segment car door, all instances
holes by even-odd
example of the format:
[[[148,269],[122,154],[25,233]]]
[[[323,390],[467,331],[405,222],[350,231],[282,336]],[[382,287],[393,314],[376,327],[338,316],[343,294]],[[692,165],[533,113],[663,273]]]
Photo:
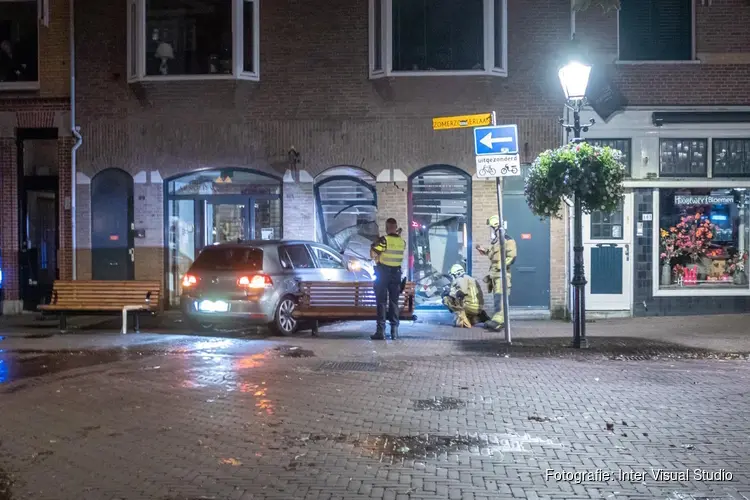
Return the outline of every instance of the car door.
[[[321,281],[337,281],[348,282],[357,281],[356,275],[353,271],[349,270],[347,265],[343,258],[332,250],[318,245],[311,245],[311,249],[316,262],[316,267]]]

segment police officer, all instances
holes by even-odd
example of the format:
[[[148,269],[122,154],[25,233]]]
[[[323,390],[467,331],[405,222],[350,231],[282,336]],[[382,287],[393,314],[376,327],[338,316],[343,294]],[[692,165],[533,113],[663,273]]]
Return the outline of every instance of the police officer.
[[[401,267],[404,255],[406,244],[404,240],[400,235],[400,231],[396,219],[390,218],[386,222],[386,236],[380,237],[371,247],[371,255],[377,262],[375,270],[376,277],[375,284],[375,291],[377,306],[377,328],[375,334],[370,337],[374,340],[384,340],[386,314],[391,327],[391,339],[398,339],[399,314],[399,297],[401,293]]]
[[[491,217],[486,221],[491,230],[491,245],[489,250],[477,245],[477,249],[482,255],[486,255],[490,260],[490,273],[485,279],[490,293],[493,293],[495,312],[491,320],[485,323],[485,328],[492,330],[499,330],[504,327],[505,319],[503,307],[502,272],[500,239],[500,224],[499,217],[496,215]],[[517,248],[516,243],[511,237],[505,234],[505,243],[506,257],[505,262],[507,277],[507,292],[510,296],[511,288],[511,278],[510,267],[515,261],[517,254]]]
[[[460,264],[456,264],[451,267],[450,274],[453,280],[448,293],[443,299],[443,304],[454,314],[454,325],[457,327],[469,328],[478,323],[486,322],[489,318],[483,308],[484,303],[482,291],[476,279],[466,274],[464,268]]]

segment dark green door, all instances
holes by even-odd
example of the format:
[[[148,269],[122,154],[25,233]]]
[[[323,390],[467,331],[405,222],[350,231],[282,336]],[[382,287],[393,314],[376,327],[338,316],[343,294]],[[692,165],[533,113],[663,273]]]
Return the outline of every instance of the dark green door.
[[[505,178],[505,193],[503,197],[503,214],[506,220],[508,233],[516,242],[518,250],[518,256],[511,269],[512,275],[512,289],[509,300],[510,307],[531,308],[549,308],[550,304],[550,224],[548,219],[541,220],[530,211],[523,193],[523,176]],[[528,171],[528,165],[523,168],[524,176]]]

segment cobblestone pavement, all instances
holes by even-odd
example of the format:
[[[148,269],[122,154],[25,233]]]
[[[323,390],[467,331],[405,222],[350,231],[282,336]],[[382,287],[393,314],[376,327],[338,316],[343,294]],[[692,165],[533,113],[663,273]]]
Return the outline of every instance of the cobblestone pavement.
[[[76,335],[43,339],[5,338],[0,344],[0,441],[0,500],[135,499],[176,500],[219,499],[488,499],[511,498],[750,499],[750,364],[746,361],[711,359],[683,360],[679,356],[717,347],[697,333],[685,333],[691,340],[679,344],[643,332],[638,344],[661,358],[638,362],[616,354],[623,349],[637,359],[644,350],[628,350],[634,334],[615,328],[608,342],[597,340],[600,349],[581,354],[557,354],[570,325],[559,333],[532,335],[532,326],[512,351],[503,351],[496,337],[478,330],[462,331],[406,326],[403,341],[373,342],[362,338],[367,327],[348,324],[325,329],[320,338],[232,339],[147,335]],[[731,344],[732,335],[713,332],[718,346]],[[674,477],[678,471],[688,471],[687,477]]]

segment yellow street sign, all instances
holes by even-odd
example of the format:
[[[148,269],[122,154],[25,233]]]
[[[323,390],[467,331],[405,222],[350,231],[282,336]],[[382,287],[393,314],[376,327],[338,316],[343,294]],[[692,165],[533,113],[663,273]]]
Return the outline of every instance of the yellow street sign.
[[[466,115],[447,117],[443,117],[433,118],[433,130],[443,130],[463,128],[471,128],[475,127],[488,126],[492,124],[492,113],[481,113],[483,114]]]

